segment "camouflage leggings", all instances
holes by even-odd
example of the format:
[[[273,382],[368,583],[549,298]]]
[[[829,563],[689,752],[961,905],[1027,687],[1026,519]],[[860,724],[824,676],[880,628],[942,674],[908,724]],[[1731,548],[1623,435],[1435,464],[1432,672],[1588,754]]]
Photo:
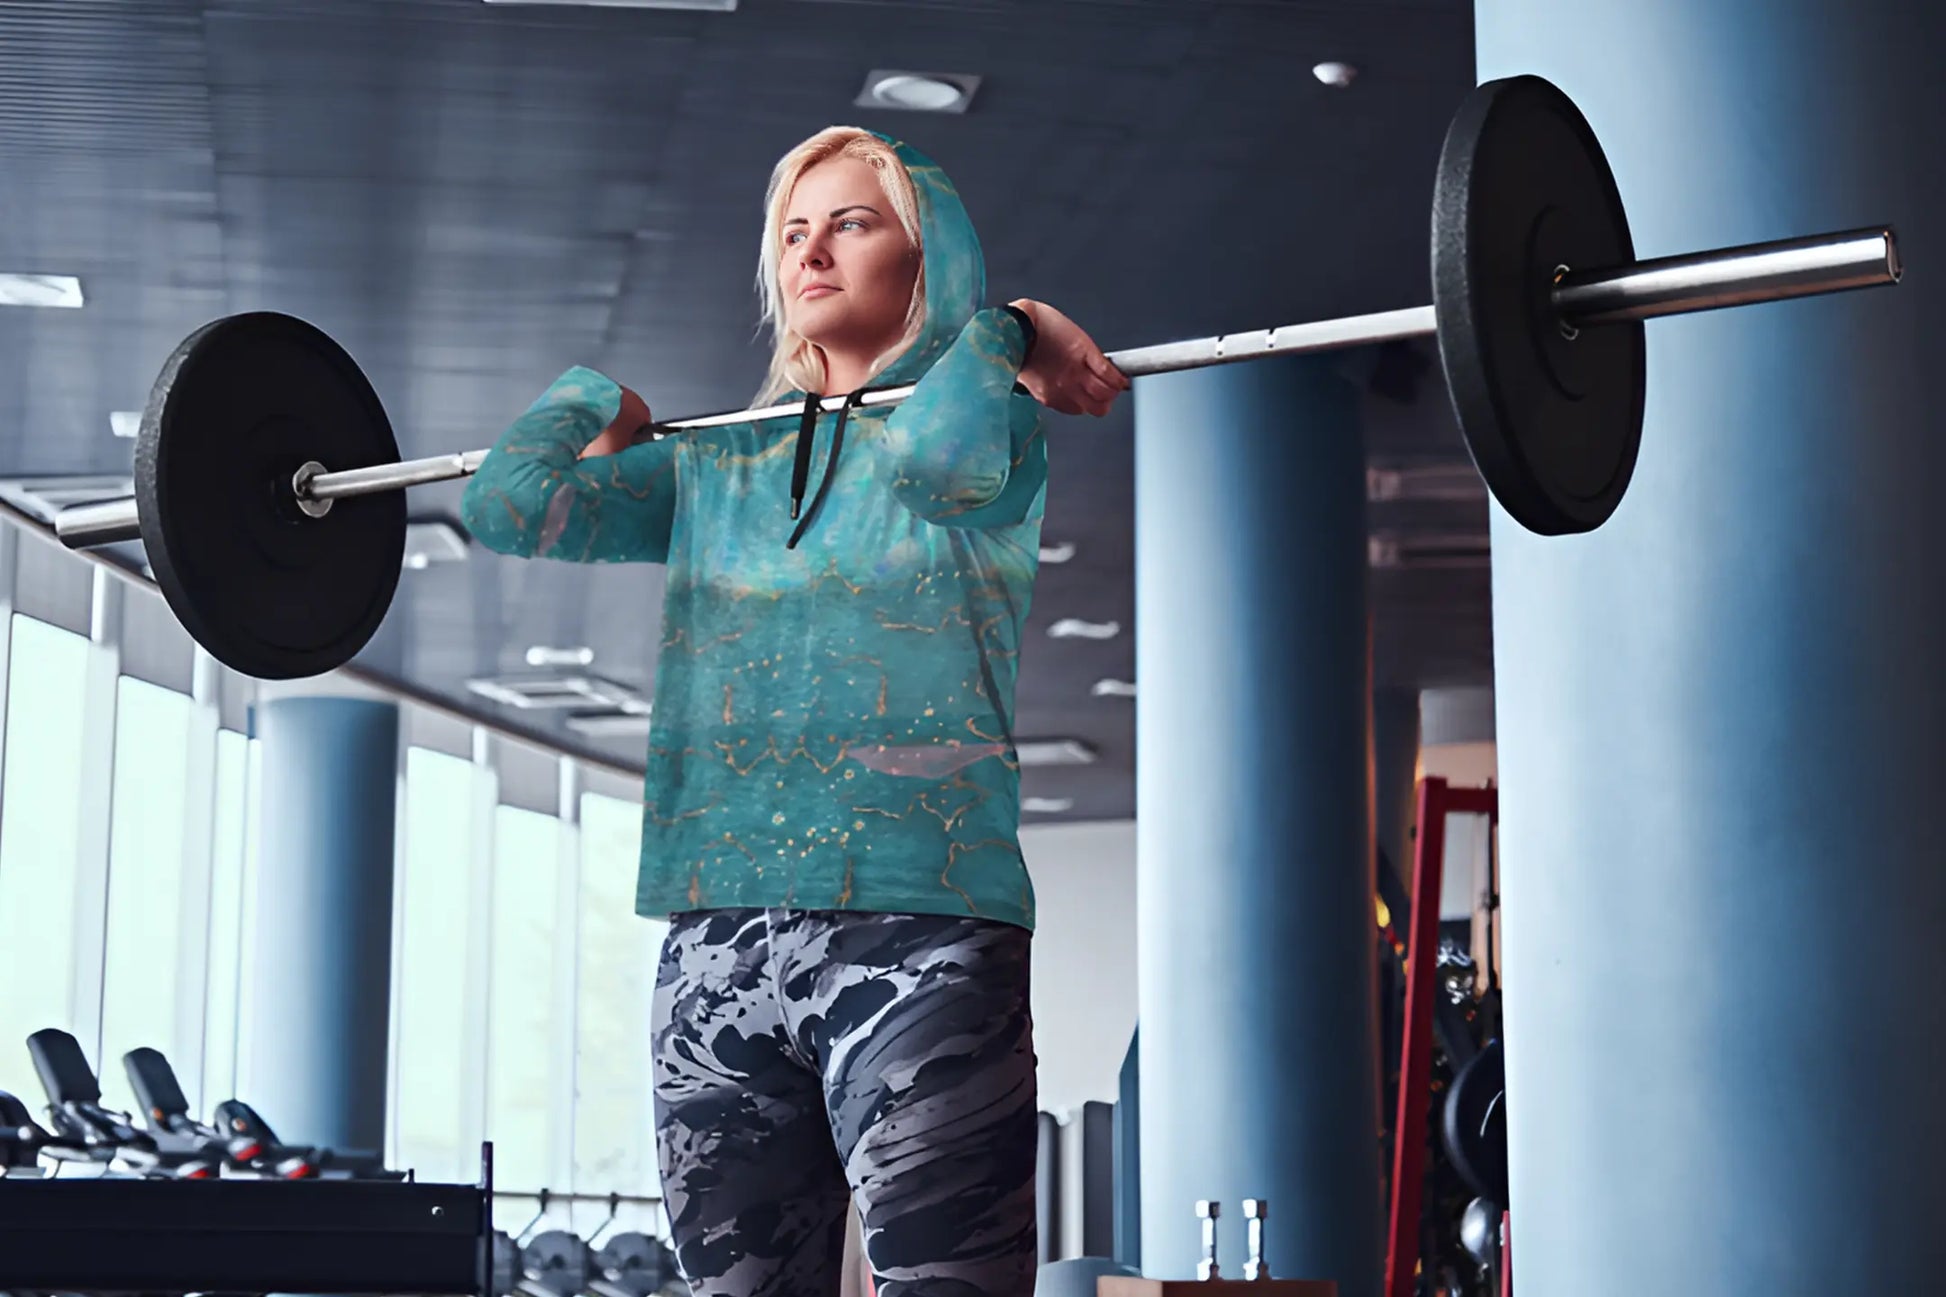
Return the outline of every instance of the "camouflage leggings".
[[[1029,932],[998,922],[939,916],[744,909],[677,914],[662,952],[653,1009],[655,1114],[663,1190],[680,1266],[697,1297],[827,1297],[839,1291],[847,1195],[859,1205],[865,1249],[881,1297],[1028,1297],[1036,1272],[1036,1077],[1029,1008]]]

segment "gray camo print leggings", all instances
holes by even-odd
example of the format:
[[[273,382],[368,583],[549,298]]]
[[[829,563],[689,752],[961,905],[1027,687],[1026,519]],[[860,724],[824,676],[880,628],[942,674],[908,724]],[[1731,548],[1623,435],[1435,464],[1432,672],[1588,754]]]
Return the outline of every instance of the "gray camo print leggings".
[[[661,957],[653,1006],[653,1076],[658,1158],[678,1262],[696,1297],[831,1297],[839,1291],[848,1196],[858,1204],[867,1256],[880,1297],[1030,1297],[1037,1265],[1035,1185],[1037,1098],[1029,996],[1030,932],[1006,923],[944,916],[745,909],[675,914]]]

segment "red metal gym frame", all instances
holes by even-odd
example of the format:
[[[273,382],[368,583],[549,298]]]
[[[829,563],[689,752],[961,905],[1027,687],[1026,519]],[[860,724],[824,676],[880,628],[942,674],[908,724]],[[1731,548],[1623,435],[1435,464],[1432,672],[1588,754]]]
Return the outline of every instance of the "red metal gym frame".
[[[1499,1289],[1500,1297],[1511,1297],[1512,1291],[1511,1264],[1511,1234],[1510,1211],[1503,1210],[1501,1221],[1500,1256],[1500,1282]]]
[[[1424,778],[1418,786],[1417,824],[1406,957],[1407,977],[1404,1036],[1398,1089],[1385,1291],[1388,1297],[1412,1297],[1417,1269],[1430,1095],[1433,1004],[1437,986],[1439,903],[1447,815],[1456,813],[1484,815],[1497,826],[1497,791],[1492,788],[1453,788],[1442,778]],[[1478,953],[1480,966],[1485,968],[1491,951]],[[1503,1251],[1502,1274],[1508,1273]]]

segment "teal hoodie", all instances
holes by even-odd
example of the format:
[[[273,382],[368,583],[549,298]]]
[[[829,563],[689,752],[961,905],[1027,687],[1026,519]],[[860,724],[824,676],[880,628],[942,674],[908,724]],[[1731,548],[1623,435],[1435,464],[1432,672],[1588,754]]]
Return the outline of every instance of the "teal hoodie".
[[[465,488],[462,517],[478,542],[500,553],[582,562],[664,562],[668,568],[646,773],[637,912],[651,917],[700,908],[759,907],[970,915],[1032,928],[1035,900],[1018,841],[1018,764],[1012,722],[1017,665],[1038,563],[1047,464],[1038,404],[1015,384],[1027,339],[1005,307],[984,307],[985,263],[971,222],[947,176],[916,150],[891,139],[919,192],[927,312],[922,334],[871,386],[917,385],[903,403],[819,415],[809,453],[815,465],[795,547],[791,500],[800,422],[798,415],[682,432],[603,457],[575,458],[619,414],[620,388],[585,366],[567,370],[506,430]]]

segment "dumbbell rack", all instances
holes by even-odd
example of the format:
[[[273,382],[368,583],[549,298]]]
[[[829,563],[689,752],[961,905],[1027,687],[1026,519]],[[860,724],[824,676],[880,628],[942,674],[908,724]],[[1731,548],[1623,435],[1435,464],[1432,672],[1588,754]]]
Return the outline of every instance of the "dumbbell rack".
[[[463,1294],[492,1297],[491,1144],[483,1145],[481,1182],[474,1186],[403,1181],[319,1181],[0,1178],[0,1291],[187,1293],[192,1292],[351,1294],[376,1293]]]

